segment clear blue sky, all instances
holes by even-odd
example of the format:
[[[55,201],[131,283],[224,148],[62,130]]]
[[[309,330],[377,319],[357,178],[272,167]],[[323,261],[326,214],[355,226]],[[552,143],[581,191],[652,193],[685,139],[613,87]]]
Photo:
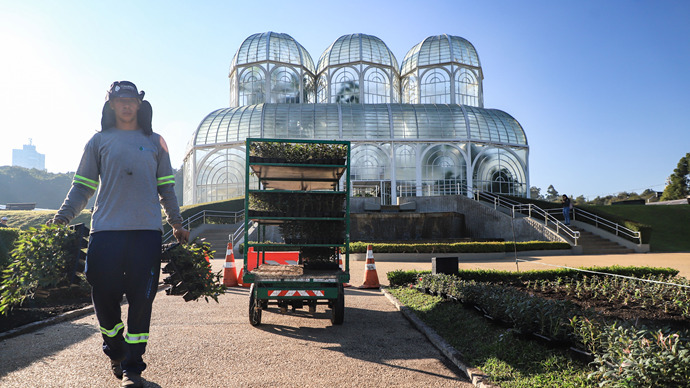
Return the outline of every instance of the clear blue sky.
[[[626,191],[660,190],[679,161],[690,149],[690,1],[634,1],[459,1],[272,1],[250,2],[220,1],[30,1],[0,0],[0,165],[11,165],[11,153],[30,140],[45,157],[49,172],[75,172],[85,143],[99,127],[101,110],[107,88],[114,80],[131,80],[144,90],[154,109],[154,130],[164,135],[171,149],[173,167],[181,167],[186,146],[201,120],[212,111],[229,105],[228,69],[232,58],[244,39],[257,32],[273,31],[290,34],[309,51],[315,63],[331,43],[344,34],[363,33],[381,37],[401,63],[408,50],[428,36],[446,33],[463,37],[476,46],[484,72],[485,107],[503,110],[515,117],[524,127],[530,146],[530,184],[545,190],[551,183],[559,192],[591,198]]]

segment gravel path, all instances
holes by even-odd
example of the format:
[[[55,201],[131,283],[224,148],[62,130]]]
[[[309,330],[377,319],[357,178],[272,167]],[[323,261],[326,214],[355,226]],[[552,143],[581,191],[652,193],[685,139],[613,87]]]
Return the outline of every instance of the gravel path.
[[[341,326],[331,326],[330,311],[319,305],[316,315],[308,314],[305,309],[282,315],[273,307],[263,313],[261,326],[253,327],[248,322],[248,288],[233,288],[220,297],[220,303],[193,302],[185,303],[181,297],[159,294],[154,304],[150,341],[145,359],[149,366],[143,375],[148,387],[397,387],[472,387],[462,372],[451,363],[419,332],[412,326],[379,290],[360,290],[353,287],[346,289],[345,323]],[[100,338],[94,314],[89,314],[80,318],[46,327],[39,330],[0,342],[0,387],[116,387],[120,384],[110,373],[108,362],[100,349]],[[351,262],[352,285],[362,284],[364,262]],[[377,263],[377,272],[383,284],[388,270],[400,268],[399,263]],[[429,263],[406,264],[402,267],[418,267],[428,269]],[[215,259],[214,266],[218,271],[224,262]]]

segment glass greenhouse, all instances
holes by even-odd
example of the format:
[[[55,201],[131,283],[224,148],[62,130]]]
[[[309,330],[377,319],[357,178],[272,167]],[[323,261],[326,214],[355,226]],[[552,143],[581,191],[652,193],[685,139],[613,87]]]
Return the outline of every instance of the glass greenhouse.
[[[467,194],[471,189],[525,196],[529,193],[528,157],[529,149],[524,130],[514,118],[503,111],[483,108],[482,70],[477,53],[471,43],[460,37],[443,35],[429,37],[412,48],[399,66],[395,57],[380,38],[363,34],[341,36],[323,52],[315,68],[309,53],[289,35],[269,32],[252,35],[245,40],[233,58],[230,68],[230,107],[214,110],[202,120],[188,146],[184,162],[184,205],[227,199],[244,195],[245,153],[244,145],[246,137],[265,138],[347,140],[352,141],[351,162],[352,195],[379,196],[382,204],[396,203],[400,197]]]

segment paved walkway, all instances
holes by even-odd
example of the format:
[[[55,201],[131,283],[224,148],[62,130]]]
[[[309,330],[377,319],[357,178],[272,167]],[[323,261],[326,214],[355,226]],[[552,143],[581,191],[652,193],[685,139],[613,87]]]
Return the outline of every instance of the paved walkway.
[[[405,320],[380,291],[347,288],[345,321],[342,326],[332,326],[326,308],[320,305],[315,316],[300,311],[281,315],[276,310],[264,312],[261,326],[252,328],[247,319],[248,293],[245,288],[233,288],[220,298],[220,303],[184,302],[181,297],[159,294],[154,305],[150,342],[145,359],[150,365],[144,373],[147,387],[326,387],[340,386],[443,387],[471,387],[462,373]],[[110,373],[107,360],[100,350],[100,337],[93,312],[81,317],[0,342],[0,387],[118,387],[118,382]],[[548,265],[579,266],[629,265],[674,267],[681,271],[681,275],[690,278],[690,253],[674,254],[631,254],[625,255],[520,257],[519,270],[550,268]],[[387,284],[386,273],[396,269],[431,270],[430,262],[392,262],[376,261],[377,271],[382,284]],[[516,270],[514,259],[465,261],[461,260],[460,268]],[[362,285],[365,262],[351,262],[352,285]],[[214,260],[214,269],[220,270],[224,261]]]

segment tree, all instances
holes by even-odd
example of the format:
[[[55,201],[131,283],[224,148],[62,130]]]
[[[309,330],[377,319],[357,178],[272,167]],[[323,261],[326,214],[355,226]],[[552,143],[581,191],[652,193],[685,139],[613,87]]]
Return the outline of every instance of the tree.
[[[531,186],[533,187],[530,187],[530,198],[535,199],[544,199],[544,198],[541,194],[541,189],[535,186]]]
[[[587,202],[584,196],[582,195],[580,195],[574,199],[574,205],[583,205]]]
[[[690,152],[683,156],[678,163],[677,167],[669,178],[669,183],[665,188],[661,198],[662,201],[680,199],[685,199],[690,193],[690,181],[689,177],[690,171],[689,165],[690,161]]]
[[[559,194],[557,190],[555,189],[553,185],[549,185],[546,192],[547,194],[545,199],[548,201],[555,201],[559,199]]]

